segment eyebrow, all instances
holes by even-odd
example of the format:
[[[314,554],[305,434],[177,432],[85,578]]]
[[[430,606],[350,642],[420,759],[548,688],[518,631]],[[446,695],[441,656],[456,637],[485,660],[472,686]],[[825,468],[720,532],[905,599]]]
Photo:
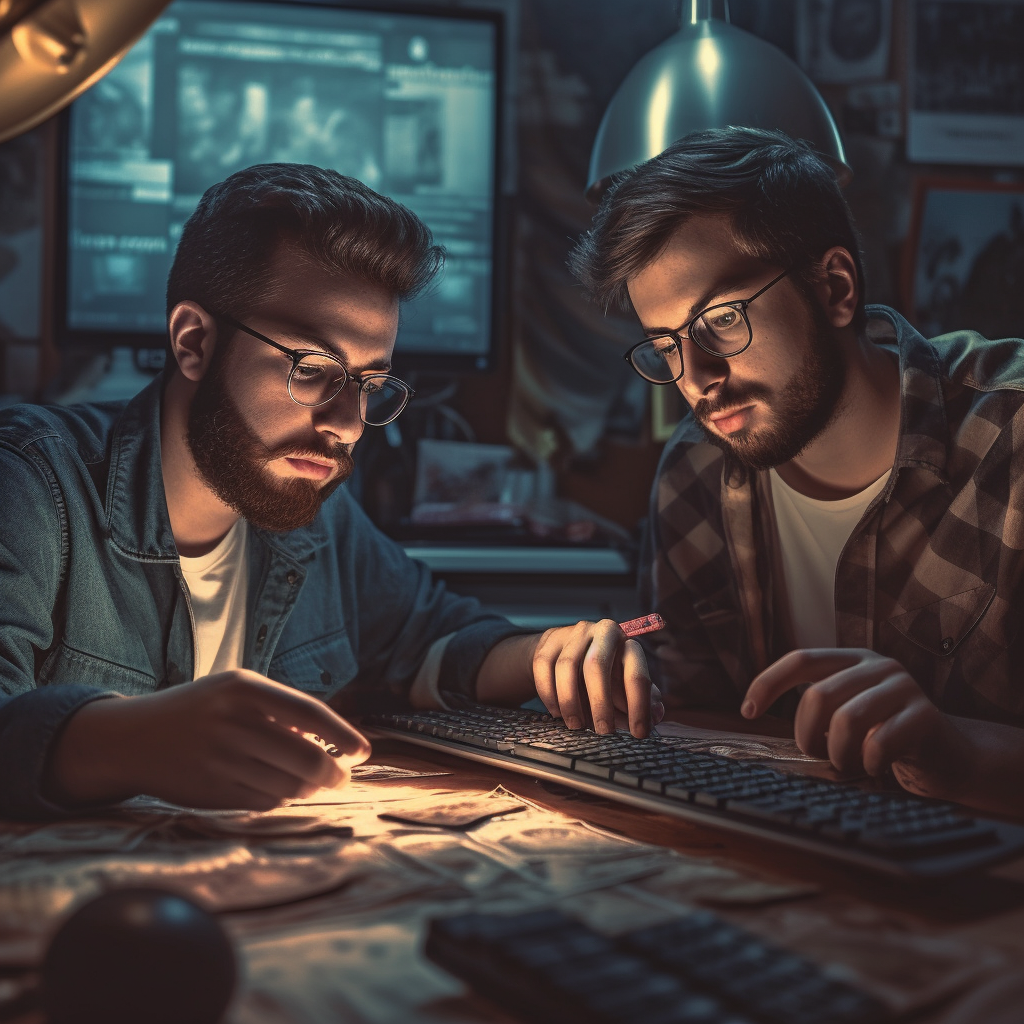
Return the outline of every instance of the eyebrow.
[[[390,372],[393,365],[392,361],[385,360],[378,364],[371,363],[360,368],[352,367],[343,350],[329,344],[314,334],[305,332],[300,329],[295,329],[283,332],[288,340],[301,343],[329,354],[341,361],[348,373],[359,375],[368,372]],[[296,351],[305,351],[310,350],[299,347]]]
[[[749,280],[751,275],[747,272],[723,282],[713,285],[703,293],[699,297],[689,308],[688,314],[681,324],[674,327],[643,327],[644,333],[653,337],[672,333],[691,321],[701,312],[714,304],[712,301],[738,289],[742,285]]]

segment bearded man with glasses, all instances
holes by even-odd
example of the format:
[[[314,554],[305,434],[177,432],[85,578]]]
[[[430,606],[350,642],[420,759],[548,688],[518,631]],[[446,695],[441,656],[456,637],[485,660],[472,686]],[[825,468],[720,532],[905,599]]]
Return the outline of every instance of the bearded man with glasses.
[[[428,572],[373,527],[341,485],[354,469],[351,452],[366,426],[386,425],[401,413],[413,391],[390,371],[401,302],[432,281],[444,256],[415,214],[350,178],[311,166],[273,164],[250,167],[208,190],[182,231],[167,289],[169,357],[165,373],[128,403],[58,408],[18,406],[0,416],[0,577],[3,581],[0,639],[0,817],[51,817],[145,793],[187,806],[262,809],[345,780],[350,765],[367,757],[370,744],[338,711],[379,709],[391,703],[443,707],[447,694],[513,706],[539,694],[553,712],[578,725],[587,707],[599,732],[624,723],[641,737],[663,713],[640,647],[613,622],[583,623],[533,636],[431,582]]]
[[[592,299],[636,314],[643,334],[624,355],[634,370],[656,386],[676,386],[690,408],[662,455],[652,494],[642,592],[644,607],[661,612],[668,626],[650,645],[653,674],[669,706],[733,709],[752,719],[769,711],[790,716],[800,748],[848,772],[889,773],[911,792],[965,802],[996,813],[1024,814],[1024,515],[1024,340],[989,341],[968,330],[927,341],[893,308],[865,305],[862,267],[850,212],[831,168],[807,146],[777,132],[732,128],[692,134],[616,180],[570,261]]]

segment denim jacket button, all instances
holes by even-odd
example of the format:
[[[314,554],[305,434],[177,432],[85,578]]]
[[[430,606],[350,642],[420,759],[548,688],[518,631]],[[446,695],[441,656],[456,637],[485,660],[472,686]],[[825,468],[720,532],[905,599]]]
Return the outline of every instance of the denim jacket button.
[[[299,574],[296,570],[291,570],[286,574],[286,579],[289,585],[294,586],[299,578]]]

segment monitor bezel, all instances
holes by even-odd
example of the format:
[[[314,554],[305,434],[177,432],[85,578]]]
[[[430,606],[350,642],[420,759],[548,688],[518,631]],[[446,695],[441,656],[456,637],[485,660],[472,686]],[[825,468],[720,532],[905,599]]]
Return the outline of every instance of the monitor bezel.
[[[419,3],[366,0],[218,0],[227,3],[264,4],[269,6],[331,8],[377,14],[407,15],[492,23],[494,30],[495,86],[493,100],[494,121],[491,303],[488,347],[485,352],[455,353],[439,350],[403,349],[401,343],[401,317],[394,359],[396,371],[447,374],[492,372],[498,368],[506,340],[507,311],[511,205],[502,185],[506,138],[507,64],[506,52],[507,16],[503,7],[466,5],[446,6],[433,2]],[[68,325],[68,304],[70,145],[71,104],[58,116],[58,125],[54,219],[54,252],[55,290],[53,301],[55,343],[58,349],[106,352],[123,347],[145,352],[167,352],[167,332],[101,330],[74,328]]]

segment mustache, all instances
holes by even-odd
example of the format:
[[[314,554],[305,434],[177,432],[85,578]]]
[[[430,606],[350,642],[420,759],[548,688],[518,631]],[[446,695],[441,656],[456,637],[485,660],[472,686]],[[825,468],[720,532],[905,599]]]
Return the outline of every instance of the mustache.
[[[692,408],[695,419],[705,422],[712,416],[722,411],[746,405],[757,399],[766,400],[771,398],[771,391],[762,384],[752,383],[738,389],[720,389],[714,398],[702,398],[695,403]]]
[[[325,459],[336,462],[345,467],[352,463],[351,445],[339,442],[334,444],[312,445],[307,444],[298,448],[291,444],[285,443],[272,448],[264,447],[263,455],[267,463],[279,458],[308,459]]]

